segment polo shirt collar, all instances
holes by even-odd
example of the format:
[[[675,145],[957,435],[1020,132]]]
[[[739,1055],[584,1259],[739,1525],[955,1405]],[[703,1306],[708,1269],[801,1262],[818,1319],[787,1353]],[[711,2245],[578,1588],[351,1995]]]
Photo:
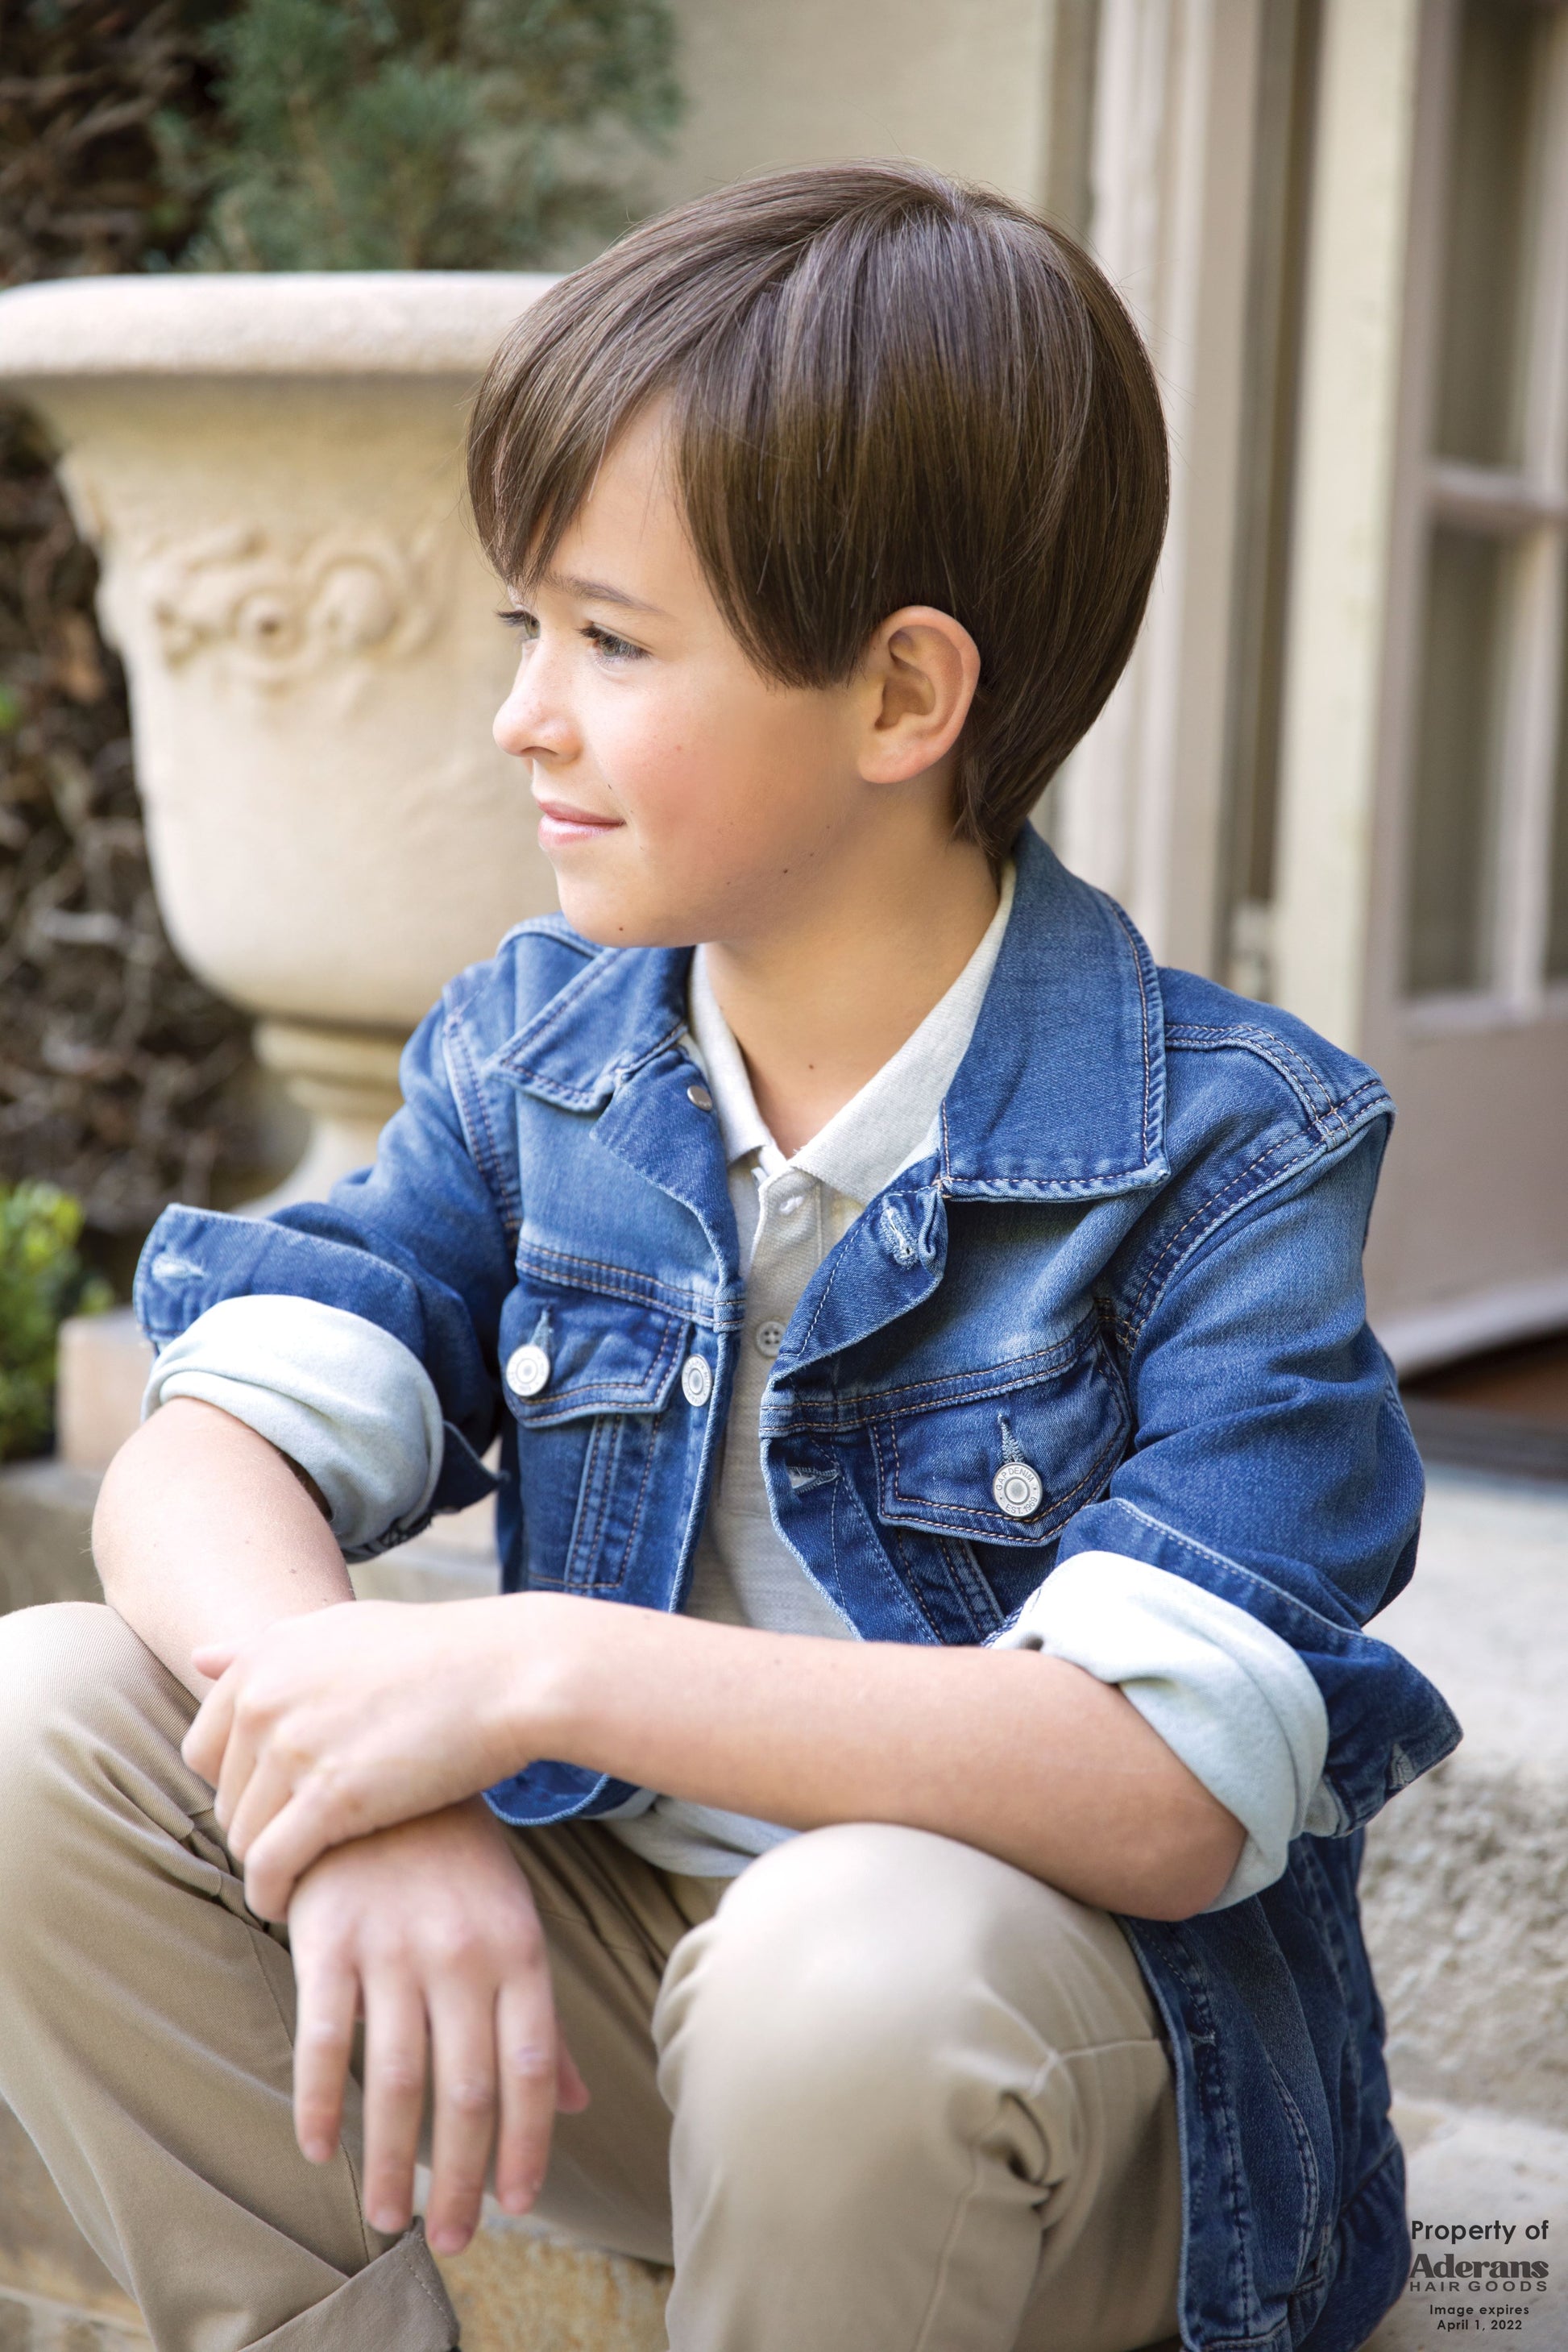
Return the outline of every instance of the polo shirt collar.
[[[1081,1200],[1157,1187],[1170,1173],[1163,1149],[1164,1052],[1160,981],[1146,945],[1122,908],[1066,869],[1027,825],[1015,843],[1016,894],[969,1046],[942,1102],[933,1147],[942,1190],[959,1198]],[[692,1070],[686,1037],[691,950],[601,950],[486,1061],[486,1071],[567,1110],[595,1113],[622,1087],[673,1082],[679,1064]]]
[[[770,1178],[794,1167],[862,1206],[904,1168],[934,1149],[940,1107],[968,1047],[1005,936],[1015,897],[1015,868],[1008,862],[993,918],[960,974],[900,1047],[822,1128],[788,1160],[781,1153],[756,1104],[745,1062],[712,992],[704,949],[694,952],[689,987],[690,1036],[710,1085],[729,1163],[757,1154],[763,1174]]]

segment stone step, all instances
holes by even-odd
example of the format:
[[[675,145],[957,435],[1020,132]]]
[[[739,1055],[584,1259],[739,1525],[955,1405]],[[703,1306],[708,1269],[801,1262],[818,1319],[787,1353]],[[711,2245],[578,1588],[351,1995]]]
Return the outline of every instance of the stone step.
[[[1517,2340],[1525,2352],[1568,2352],[1568,2136],[1511,2115],[1402,2099],[1394,2112],[1408,2161],[1409,2205],[1417,2266],[1399,2303],[1372,2337],[1364,2352],[1438,2352],[1458,2341],[1481,2336],[1495,2347]],[[1528,2260],[1545,2263],[1548,2275],[1527,2282],[1430,2276],[1421,2271],[1422,2255],[1440,2273],[1451,2256],[1455,2266]]]
[[[1444,1691],[1466,1731],[1451,1759],[1402,1794],[1370,1827],[1362,1889],[1368,1940],[1388,2017],[1391,2072],[1405,2095],[1504,2109],[1568,2131],[1568,1493],[1445,1472],[1433,1474],[1419,1567],[1411,1586],[1370,1629],[1396,1645]]]
[[[462,2352],[667,2352],[664,2308],[671,2273],[641,2261],[583,2245],[489,2210],[465,2254],[438,2263],[461,2323]]]

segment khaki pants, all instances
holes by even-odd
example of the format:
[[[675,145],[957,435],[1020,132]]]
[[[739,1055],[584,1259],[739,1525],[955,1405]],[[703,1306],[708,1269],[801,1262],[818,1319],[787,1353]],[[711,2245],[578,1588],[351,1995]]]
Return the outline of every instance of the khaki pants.
[[[561,2023],[595,2097],[584,2116],[560,2118],[540,2214],[598,2242],[677,2264],[668,2327],[675,2352],[1121,2352],[1173,2333],[1180,2231],[1179,2170],[1170,2071],[1135,1964],[1116,1925],[976,1850],[910,1829],[852,1824],[799,1836],[727,1883],[674,1877],[641,1863],[600,1827],[513,1832],[549,1940]],[[250,1916],[201,1783],[177,1753],[193,1702],[108,1608],[62,1604],[0,1619],[0,2091],[38,2146],[85,2234],[141,2305],[160,2352],[450,2352],[457,2327],[418,2227],[393,2243],[368,2228],[360,2204],[358,2109],[350,2107],[343,2154],[321,2168],[300,2157],[291,2128],[293,1978],[285,1938]]]

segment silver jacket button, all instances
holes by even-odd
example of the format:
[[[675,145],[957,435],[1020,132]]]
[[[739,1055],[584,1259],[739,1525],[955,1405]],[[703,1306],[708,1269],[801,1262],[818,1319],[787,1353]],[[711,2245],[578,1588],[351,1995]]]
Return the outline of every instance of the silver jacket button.
[[[998,1508],[1010,1518],[1026,1519],[1037,1515],[1044,1497],[1043,1481],[1032,1465],[1022,1460],[1004,1463],[993,1480],[992,1491]]]
[[[681,1373],[681,1390],[688,1402],[697,1409],[704,1406],[710,1397],[713,1383],[710,1367],[701,1356],[694,1354],[687,1359]]]
[[[534,1397],[545,1388],[551,1376],[552,1361],[542,1347],[531,1342],[517,1348],[508,1359],[505,1370],[505,1381],[514,1393],[524,1399]]]
[[[708,1087],[700,1083],[694,1083],[687,1088],[688,1098],[697,1108],[706,1111],[713,1108],[713,1097]]]

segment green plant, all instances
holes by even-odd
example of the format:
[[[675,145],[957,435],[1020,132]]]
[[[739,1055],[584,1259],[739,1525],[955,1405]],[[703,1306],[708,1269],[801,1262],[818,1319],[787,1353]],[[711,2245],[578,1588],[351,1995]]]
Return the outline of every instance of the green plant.
[[[242,0],[208,37],[221,116],[214,136],[186,116],[163,126],[168,178],[201,189],[208,225],[185,253],[188,267],[263,269],[506,268],[561,258],[574,237],[599,241],[626,219],[616,138],[657,139],[675,118],[674,33],[666,0]]]
[[[59,1327],[68,1314],[100,1312],[112,1303],[112,1293],[104,1278],[87,1270],[76,1248],[84,1219],[78,1201],[54,1185],[35,1181],[0,1189],[0,1460],[47,1451],[53,1431],[56,1351]]]

